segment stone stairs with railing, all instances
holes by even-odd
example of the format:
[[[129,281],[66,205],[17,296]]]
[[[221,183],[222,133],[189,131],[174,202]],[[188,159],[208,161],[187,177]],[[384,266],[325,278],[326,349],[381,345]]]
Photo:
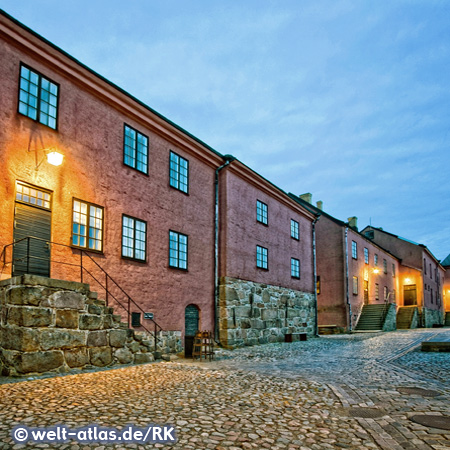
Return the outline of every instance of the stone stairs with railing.
[[[397,312],[397,329],[410,329],[412,324],[413,318],[417,308],[413,307],[407,307],[400,307]]]
[[[364,305],[360,316],[357,324],[354,331],[382,331],[386,312],[386,308],[385,304],[370,304],[368,305]]]

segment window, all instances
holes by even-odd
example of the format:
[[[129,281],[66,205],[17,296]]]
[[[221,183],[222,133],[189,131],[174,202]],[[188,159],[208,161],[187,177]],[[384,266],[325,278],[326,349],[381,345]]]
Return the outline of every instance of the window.
[[[379,299],[379,284],[377,283],[375,283],[375,300],[378,301]]]
[[[369,250],[366,248],[364,248],[364,258],[365,264],[369,264]]]
[[[387,260],[385,259],[383,259],[383,265],[384,273],[387,274]]]
[[[56,129],[57,119],[58,93],[59,89],[58,85],[52,82],[48,79],[23,65],[21,65],[20,72],[19,104],[18,111],[22,114],[51,128]]]
[[[258,268],[264,269],[268,269],[268,249],[260,246],[256,246],[256,264]]]
[[[258,200],[257,201],[257,221],[263,224],[267,225],[268,223],[268,205]]]
[[[300,277],[300,262],[299,260],[295,258],[291,258],[291,277],[299,279]]]
[[[141,261],[146,261],[146,238],[147,226],[146,222],[124,215],[122,217],[122,257],[134,259]]]
[[[395,302],[396,300],[396,291],[397,290],[393,289],[392,294],[392,302]]]
[[[20,182],[16,182],[16,201],[27,203],[32,205],[47,209],[51,209],[51,193],[28,185],[26,185]]]
[[[185,193],[188,193],[188,173],[189,165],[188,161],[175,153],[171,151],[170,154],[170,186],[171,186]]]
[[[124,125],[124,164],[148,175],[148,137],[127,125]]]
[[[172,267],[187,270],[188,246],[188,236],[173,231],[169,231],[169,266]]]
[[[299,223],[296,221],[292,219],[291,220],[291,237],[297,240],[299,240]]]
[[[427,272],[426,259],[424,258],[423,262],[424,268],[424,273],[426,276]]]
[[[352,241],[352,257],[353,259],[357,259],[357,243],[354,241]]]
[[[376,253],[374,256],[374,265],[377,266],[378,266],[378,256]]]
[[[431,279],[433,277],[432,272],[432,267],[430,262],[429,267],[429,273]]]
[[[321,286],[320,281],[320,276],[317,276],[316,287],[316,291],[318,295],[320,294],[320,290]]]
[[[72,245],[79,247],[97,251],[103,251],[103,208],[89,203],[74,199],[73,204],[73,215],[72,238]]]
[[[395,264],[392,264],[392,276],[394,279],[396,275],[395,274]]]
[[[357,295],[358,293],[358,277],[354,276],[353,277],[353,295]]]
[[[387,301],[388,299],[388,289],[385,285],[384,287],[384,300]]]

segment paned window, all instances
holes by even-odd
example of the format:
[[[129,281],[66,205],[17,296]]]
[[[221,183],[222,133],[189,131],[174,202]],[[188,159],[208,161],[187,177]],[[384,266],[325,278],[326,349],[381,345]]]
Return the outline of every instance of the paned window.
[[[358,294],[358,277],[354,276],[353,277],[353,294],[356,295]]]
[[[19,112],[24,115],[51,128],[56,129],[57,121],[58,93],[59,89],[58,85],[52,82],[48,79],[27,67],[22,65],[20,69]]]
[[[375,300],[379,300],[379,284],[377,283],[375,283]]]
[[[189,164],[188,160],[187,160],[173,152],[170,152],[170,186],[171,186],[185,193],[188,193],[188,180]]]
[[[353,259],[357,259],[357,243],[354,241],[352,241],[352,257]]]
[[[147,226],[146,222],[129,216],[123,215],[122,218],[122,257],[145,261],[146,259],[146,240]]]
[[[16,185],[16,200],[34,205],[42,208],[49,209],[51,208],[51,194],[48,192],[17,182]]]
[[[376,253],[374,256],[374,265],[377,266],[378,266],[378,256]]]
[[[124,125],[124,164],[146,174],[148,173],[148,137],[142,134],[128,125]]]
[[[169,231],[169,266],[172,267],[187,270],[188,256],[188,236],[174,231]]]
[[[291,237],[297,240],[299,240],[299,223],[296,221],[292,219],[291,220]]]
[[[267,271],[268,267],[268,249],[257,245],[256,250],[256,264],[258,268],[266,269]]]
[[[384,273],[387,274],[387,260],[385,259],[383,259],[383,265]]]
[[[268,205],[258,200],[257,201],[257,221],[263,224],[267,225],[268,223]]]
[[[291,276],[294,278],[300,278],[300,260],[295,258],[291,258]]]
[[[364,248],[364,258],[365,264],[369,264],[369,250],[366,248]]]
[[[73,204],[73,215],[72,238],[72,245],[90,250],[101,251],[103,250],[103,208],[89,203],[74,199]]]

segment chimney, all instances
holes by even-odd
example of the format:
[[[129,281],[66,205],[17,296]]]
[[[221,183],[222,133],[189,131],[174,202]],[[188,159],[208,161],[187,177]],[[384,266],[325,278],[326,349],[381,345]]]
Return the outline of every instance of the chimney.
[[[309,203],[310,204],[312,204],[312,194],[310,193],[304,193],[306,194],[301,194],[299,197],[303,200]]]
[[[353,216],[348,218],[348,223],[349,227],[357,231],[358,231],[357,222],[357,217]]]
[[[316,207],[320,210],[322,211],[323,209],[323,201],[317,201],[316,203]]]

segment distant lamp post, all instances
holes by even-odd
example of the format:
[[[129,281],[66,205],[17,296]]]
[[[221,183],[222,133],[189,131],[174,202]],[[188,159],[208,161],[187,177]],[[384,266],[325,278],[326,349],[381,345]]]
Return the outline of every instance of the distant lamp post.
[[[60,153],[55,151],[51,151],[53,152],[47,153],[47,162],[52,165],[56,166],[60,166],[62,164],[64,156]]]

